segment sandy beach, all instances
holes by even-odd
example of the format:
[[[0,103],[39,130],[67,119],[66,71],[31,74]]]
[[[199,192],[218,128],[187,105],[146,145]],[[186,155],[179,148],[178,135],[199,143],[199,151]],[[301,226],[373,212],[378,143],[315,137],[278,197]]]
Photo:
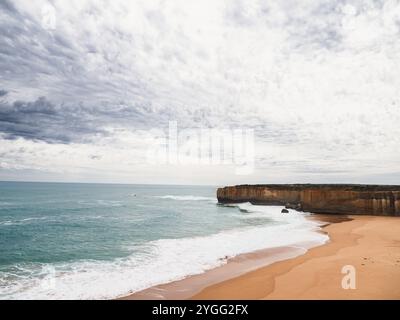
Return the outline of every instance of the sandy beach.
[[[122,299],[286,299],[400,299],[400,218],[396,217],[361,216],[349,216],[347,221],[331,223],[338,219],[343,221],[343,216],[314,215],[314,219],[327,221],[327,225],[322,228],[329,235],[330,239],[328,243],[311,249],[302,255],[291,247],[262,251],[237,257],[231,260],[225,265],[202,274],[171,283],[154,287],[128,296]],[[342,289],[342,279],[347,275],[342,273],[342,268],[349,265],[355,267],[355,289]]]

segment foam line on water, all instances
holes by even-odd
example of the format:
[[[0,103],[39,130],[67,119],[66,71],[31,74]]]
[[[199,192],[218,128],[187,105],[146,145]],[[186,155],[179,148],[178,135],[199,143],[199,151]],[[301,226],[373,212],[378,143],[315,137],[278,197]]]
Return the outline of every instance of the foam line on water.
[[[180,201],[211,201],[215,202],[217,201],[215,197],[209,197],[190,195],[164,195],[162,196],[155,196],[156,198],[173,200]]]
[[[178,239],[161,239],[145,243],[140,250],[127,257],[110,261],[79,261],[71,263],[57,264],[42,264],[23,266],[23,272],[19,271],[14,274],[0,272],[0,279],[8,279],[0,282],[1,289],[0,299],[102,299],[113,298],[163,283],[181,279],[191,275],[199,274],[226,263],[228,257],[263,249],[284,246],[298,246],[307,250],[303,243],[323,244],[328,240],[328,236],[319,232],[319,223],[305,219],[304,214],[283,214],[279,212],[282,207],[267,207],[245,204],[244,207],[253,214],[268,216],[285,223],[227,230],[207,236],[182,238]],[[50,279],[55,279],[54,284]]]

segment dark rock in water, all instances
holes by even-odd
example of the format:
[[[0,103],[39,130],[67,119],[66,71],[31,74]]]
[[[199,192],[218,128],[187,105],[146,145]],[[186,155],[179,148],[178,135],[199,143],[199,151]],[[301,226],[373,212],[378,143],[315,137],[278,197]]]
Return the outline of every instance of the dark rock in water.
[[[301,203],[286,203],[285,206],[286,209],[291,209],[299,211],[302,211]]]
[[[282,209],[281,212],[282,213],[288,213],[290,212],[286,209]]]

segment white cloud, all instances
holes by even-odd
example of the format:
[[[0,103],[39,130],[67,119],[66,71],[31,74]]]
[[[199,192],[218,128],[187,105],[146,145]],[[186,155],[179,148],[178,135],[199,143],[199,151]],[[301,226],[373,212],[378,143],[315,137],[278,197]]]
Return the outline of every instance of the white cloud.
[[[10,34],[2,40],[4,54],[0,58],[2,89],[9,92],[4,99],[30,101],[44,95],[55,104],[70,107],[81,103],[86,108],[101,111],[103,121],[98,124],[111,133],[109,137],[93,139],[91,143],[52,144],[25,140],[0,140],[0,146],[3,157],[0,174],[12,169],[9,164],[35,170],[55,170],[54,175],[79,172],[85,179],[110,180],[108,173],[113,173],[116,180],[138,182],[171,181],[189,181],[205,183],[290,181],[294,179],[332,181],[338,178],[348,181],[376,181],[376,176],[400,172],[400,157],[397,151],[400,145],[399,113],[400,109],[400,5],[399,1],[194,1],[37,1],[19,0],[14,2],[19,13],[0,14],[0,32]],[[138,122],[131,118],[121,121],[116,105],[124,105],[146,118],[145,126],[160,128],[169,120],[177,120],[182,127],[205,126],[255,127],[258,171],[253,176],[233,178],[233,168],[154,168],[143,162],[143,142],[135,136]],[[43,29],[43,7],[47,4],[53,4],[56,15],[56,29]],[[19,153],[9,145],[23,144],[31,153]],[[104,115],[108,107],[111,114]]]

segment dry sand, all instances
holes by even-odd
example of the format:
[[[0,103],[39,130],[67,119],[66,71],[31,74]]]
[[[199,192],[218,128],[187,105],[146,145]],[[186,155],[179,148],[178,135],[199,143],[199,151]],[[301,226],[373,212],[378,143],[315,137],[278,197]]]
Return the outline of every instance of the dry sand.
[[[167,284],[154,287],[128,296],[122,299],[283,299],[400,299],[400,217],[350,216],[352,220],[326,225],[323,230],[328,233],[330,240],[327,244],[310,249],[306,254],[300,255],[294,248],[286,247],[267,250],[240,256],[229,261],[227,265],[214,269],[203,274]],[[342,278],[347,275],[342,273],[342,268],[347,265],[355,266],[355,281],[356,289],[342,289]],[[338,219],[343,220],[343,216],[323,216],[315,215],[318,220],[332,221]]]
[[[383,217],[353,216],[351,221],[328,225],[324,229],[329,235],[330,241],[325,245],[311,249],[305,254],[294,259],[282,261],[235,278],[209,287],[193,297],[195,299],[352,299],[400,299],[400,217]],[[341,283],[344,276],[341,272],[344,265],[351,265],[355,267],[356,273],[356,289],[343,289]]]

